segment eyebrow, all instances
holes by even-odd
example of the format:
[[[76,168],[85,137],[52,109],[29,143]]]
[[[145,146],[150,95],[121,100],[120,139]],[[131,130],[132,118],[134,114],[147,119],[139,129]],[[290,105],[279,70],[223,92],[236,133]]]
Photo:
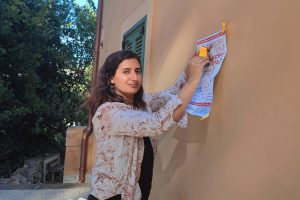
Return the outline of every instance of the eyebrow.
[[[133,68],[133,69],[143,69],[140,67],[132,67],[132,68],[128,67],[130,68],[126,67],[121,69],[125,69],[129,70]]]

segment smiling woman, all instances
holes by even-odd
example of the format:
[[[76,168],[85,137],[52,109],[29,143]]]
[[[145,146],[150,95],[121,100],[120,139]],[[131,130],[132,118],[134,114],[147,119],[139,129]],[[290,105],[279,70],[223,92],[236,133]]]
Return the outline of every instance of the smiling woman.
[[[154,155],[156,150],[158,135],[168,132],[173,126],[177,124],[182,127],[186,127],[187,119],[185,110],[192,97],[197,86],[200,80],[203,68],[209,61],[209,57],[202,57],[196,56],[191,59],[185,71],[186,73],[182,73],[174,86],[167,90],[150,94],[144,94],[142,84],[142,76],[141,63],[137,54],[127,50],[124,50],[115,52],[108,56],[99,72],[95,89],[91,93],[89,100],[89,109],[93,116],[93,128],[96,138],[96,158],[91,179],[92,191],[87,200],[107,199],[122,200],[127,200],[138,199],[147,200],[150,194],[153,170]]]

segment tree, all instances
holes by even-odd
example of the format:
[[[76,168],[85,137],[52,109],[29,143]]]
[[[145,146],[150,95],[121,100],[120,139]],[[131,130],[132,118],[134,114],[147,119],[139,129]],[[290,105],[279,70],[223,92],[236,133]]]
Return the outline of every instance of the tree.
[[[96,8],[91,0],[88,5],[80,7],[71,0],[1,0],[0,5],[0,176],[9,176],[14,169],[23,164],[24,158],[51,151],[60,151],[64,156],[65,133],[68,125],[73,123],[80,124],[85,124],[87,119],[87,112],[81,106],[87,94],[89,85],[96,23]]]

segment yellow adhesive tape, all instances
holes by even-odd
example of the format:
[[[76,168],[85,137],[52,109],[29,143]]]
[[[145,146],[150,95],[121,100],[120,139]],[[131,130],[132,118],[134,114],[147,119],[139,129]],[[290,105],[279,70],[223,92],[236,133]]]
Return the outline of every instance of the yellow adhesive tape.
[[[203,120],[208,117],[209,117],[209,114],[207,114],[200,119]]]
[[[208,56],[207,55],[207,48],[205,47],[200,47],[199,52],[199,56],[204,57]]]
[[[226,30],[226,23],[222,23],[222,32],[223,34]]]

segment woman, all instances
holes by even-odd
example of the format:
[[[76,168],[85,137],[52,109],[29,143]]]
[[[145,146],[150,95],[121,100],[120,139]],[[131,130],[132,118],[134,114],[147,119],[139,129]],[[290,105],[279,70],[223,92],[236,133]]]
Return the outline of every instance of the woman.
[[[98,75],[96,88],[91,94],[89,101],[90,110],[93,114],[93,126],[97,144],[96,151],[96,162],[94,166],[91,180],[92,188],[92,193],[89,195],[88,200],[121,199],[127,200],[140,199],[148,199],[151,187],[154,154],[156,150],[157,139],[157,135],[167,132],[170,128],[176,124],[182,127],[186,126],[187,121],[185,110],[192,97],[201,77],[203,68],[210,61],[210,57],[203,57],[195,56],[190,60],[184,73],[181,74],[175,85],[166,91],[149,94],[143,94],[141,64],[138,56],[134,53],[130,51],[118,51],[108,56]]]

